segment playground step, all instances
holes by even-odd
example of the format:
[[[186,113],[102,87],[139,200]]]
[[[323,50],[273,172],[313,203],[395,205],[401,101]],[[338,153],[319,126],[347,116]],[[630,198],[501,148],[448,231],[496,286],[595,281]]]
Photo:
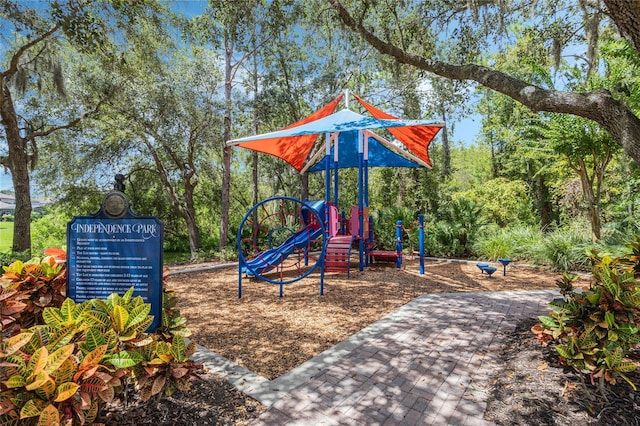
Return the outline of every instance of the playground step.
[[[351,251],[353,236],[334,236],[328,240],[324,264],[325,272],[343,272],[347,273],[347,277],[349,277]]]

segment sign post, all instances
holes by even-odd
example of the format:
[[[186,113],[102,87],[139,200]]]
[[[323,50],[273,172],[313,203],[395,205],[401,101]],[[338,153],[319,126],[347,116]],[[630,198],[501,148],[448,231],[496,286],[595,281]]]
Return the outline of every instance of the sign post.
[[[136,216],[129,208],[129,203],[124,193],[116,190],[106,195],[98,212],[90,216],[75,216],[67,227],[67,295],[76,302],[80,302],[96,298],[105,298],[112,293],[124,294],[130,287],[134,287],[134,296],[141,296],[145,302],[151,304],[151,314],[155,319],[147,331],[151,332],[161,325],[162,309],[163,224],[155,217]],[[116,185],[116,189],[125,189],[120,180]]]

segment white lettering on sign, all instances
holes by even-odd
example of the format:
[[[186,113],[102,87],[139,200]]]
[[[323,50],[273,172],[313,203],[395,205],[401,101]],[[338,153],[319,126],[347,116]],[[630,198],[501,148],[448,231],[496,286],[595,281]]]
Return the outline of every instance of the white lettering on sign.
[[[138,223],[125,223],[121,224],[115,223],[107,223],[96,221],[98,222],[84,223],[74,223],[71,225],[71,229],[78,234],[104,234],[108,235],[117,234],[136,234],[144,240],[151,238],[158,237],[159,233],[158,224]],[[133,241],[138,241],[134,239]]]

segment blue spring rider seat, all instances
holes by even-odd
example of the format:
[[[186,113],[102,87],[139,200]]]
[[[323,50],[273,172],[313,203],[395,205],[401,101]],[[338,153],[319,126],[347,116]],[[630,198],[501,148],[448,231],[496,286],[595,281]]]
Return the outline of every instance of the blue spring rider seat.
[[[481,274],[486,272],[489,277],[491,278],[492,274],[496,272],[497,268],[491,266],[487,263],[477,263],[476,266],[481,270]]]

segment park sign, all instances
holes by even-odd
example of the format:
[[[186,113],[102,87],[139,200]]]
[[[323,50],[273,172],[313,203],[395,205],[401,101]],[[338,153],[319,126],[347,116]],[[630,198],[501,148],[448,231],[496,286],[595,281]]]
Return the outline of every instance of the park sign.
[[[151,332],[161,325],[162,313],[163,224],[155,217],[138,216],[131,211],[126,196],[120,191],[107,193],[97,214],[86,216],[76,216],[67,224],[67,295],[77,303],[92,299],[104,299],[112,293],[122,295],[133,286],[135,296],[141,296],[145,302],[151,304],[151,314],[155,318],[147,331]]]

